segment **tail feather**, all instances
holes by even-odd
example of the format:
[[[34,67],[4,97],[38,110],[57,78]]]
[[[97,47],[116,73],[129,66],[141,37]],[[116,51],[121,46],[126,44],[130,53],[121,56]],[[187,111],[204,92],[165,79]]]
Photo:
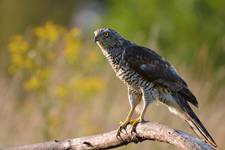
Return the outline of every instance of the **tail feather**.
[[[196,98],[189,89],[184,87],[185,88],[183,88],[179,91],[177,92],[183,96],[181,97],[185,97],[183,98],[188,101],[198,108],[198,102]]]
[[[217,147],[217,144],[216,143],[204,126],[193,111],[189,104],[184,99],[180,97],[179,100],[179,105],[184,112],[184,113],[186,117],[185,116],[186,120],[185,118],[186,121],[197,135],[201,137],[202,135],[208,143],[215,147]]]

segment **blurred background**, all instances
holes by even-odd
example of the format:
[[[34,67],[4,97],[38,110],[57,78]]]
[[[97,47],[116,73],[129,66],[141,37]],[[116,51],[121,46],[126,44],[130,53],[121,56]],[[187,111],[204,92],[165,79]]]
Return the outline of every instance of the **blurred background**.
[[[93,41],[93,33],[96,28],[103,27],[114,28],[125,37],[140,44],[155,50],[176,66],[178,71],[187,82],[199,101],[200,109],[194,109],[221,149],[225,149],[225,66],[225,0],[219,0],[138,0],[124,0],[120,1],[110,0],[28,0],[0,0],[0,133],[0,148],[35,143],[50,140],[72,138],[106,132],[117,128],[121,120],[125,119],[129,109],[126,86],[119,81],[103,56],[100,50]],[[149,107],[146,118],[147,120],[159,122],[173,128],[179,129],[193,134],[186,123],[168,112],[167,108],[158,104],[154,104]],[[147,141],[139,144],[131,144],[118,148],[122,150],[143,149],[173,149],[175,147],[162,143]]]

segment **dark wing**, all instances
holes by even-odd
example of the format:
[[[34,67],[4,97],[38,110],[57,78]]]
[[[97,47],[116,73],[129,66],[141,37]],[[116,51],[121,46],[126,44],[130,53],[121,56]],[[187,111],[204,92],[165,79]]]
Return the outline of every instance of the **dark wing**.
[[[144,78],[149,81],[153,82],[157,85],[168,89],[171,91],[179,93],[181,95],[188,101],[197,107],[198,107],[198,103],[195,97],[192,93],[188,88],[186,83],[176,72],[175,68],[172,66],[166,61],[161,58],[158,54],[151,50],[143,47],[137,46],[131,46],[125,49],[124,58],[128,65]]]

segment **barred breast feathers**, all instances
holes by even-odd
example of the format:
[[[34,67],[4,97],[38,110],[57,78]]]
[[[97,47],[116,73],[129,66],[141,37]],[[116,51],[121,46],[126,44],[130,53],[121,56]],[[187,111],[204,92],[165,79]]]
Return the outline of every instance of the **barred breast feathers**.
[[[122,81],[128,86],[132,87],[135,89],[139,89],[142,87],[150,87],[150,85],[149,81],[146,80],[140,75],[131,68],[129,66],[125,59],[124,60],[125,50],[124,52],[121,48],[119,52],[117,48],[117,53],[111,54],[116,51],[114,48],[112,49],[105,50],[104,48],[101,48],[104,55],[107,59],[115,72],[117,77]]]

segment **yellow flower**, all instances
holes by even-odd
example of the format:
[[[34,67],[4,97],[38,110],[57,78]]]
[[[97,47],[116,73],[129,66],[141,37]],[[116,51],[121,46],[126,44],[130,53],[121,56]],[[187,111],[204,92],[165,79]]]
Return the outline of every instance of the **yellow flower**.
[[[65,45],[64,52],[66,60],[70,63],[76,63],[78,60],[80,53],[81,44],[81,40],[79,39],[80,31],[78,28],[75,28],[71,30],[65,35],[64,39],[65,41]]]
[[[8,48],[11,54],[13,55],[18,54],[22,54],[26,52],[28,50],[29,46],[28,42],[27,42],[23,36],[19,35],[16,35],[12,37],[8,45]]]
[[[64,40],[66,41],[70,41],[79,40],[81,32],[78,28],[74,28],[72,29],[67,33],[65,35]]]
[[[57,96],[62,98],[66,96],[68,91],[67,91],[66,87],[62,85],[63,86],[58,86],[56,89],[56,96]]]
[[[79,37],[81,33],[80,29],[76,27],[72,29],[71,29],[69,33],[69,35],[70,33],[72,37],[73,36],[75,38]]]
[[[40,84],[41,80],[40,82],[37,76],[34,76],[32,77],[24,83],[24,88],[26,91],[30,91],[37,90],[40,86]]]
[[[77,62],[77,61],[79,57],[80,51],[79,47],[80,49],[80,44],[77,42],[68,42],[65,47],[64,51],[66,60],[70,63],[74,63]]]
[[[15,54],[17,55],[12,55],[12,63],[17,66],[20,67],[21,67],[21,66],[23,63],[24,59],[22,55]]]
[[[46,87],[49,76],[49,72],[50,72],[49,70],[45,68],[46,69],[37,70],[29,79],[25,81],[23,85],[25,90],[28,91],[33,91],[38,90],[44,87]]]
[[[24,59],[23,63],[23,67],[27,69],[31,69],[35,66],[33,60],[30,58],[28,57]]]
[[[37,74],[40,78],[42,82],[47,80],[50,74],[50,69],[48,68],[44,68],[42,69],[37,71]]]
[[[64,30],[63,27],[62,27],[51,22],[47,22],[44,27],[37,27],[35,30],[35,34],[38,38],[50,41],[50,42],[54,42],[58,40],[59,39],[61,34],[62,34]]]

